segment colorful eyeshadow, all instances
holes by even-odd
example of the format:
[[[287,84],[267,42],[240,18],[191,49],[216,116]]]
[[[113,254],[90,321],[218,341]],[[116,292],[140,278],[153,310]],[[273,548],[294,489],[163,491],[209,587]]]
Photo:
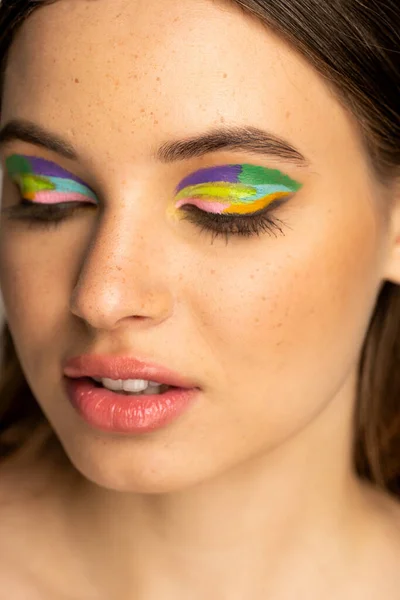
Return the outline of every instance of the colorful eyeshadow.
[[[36,203],[41,203],[52,204],[64,202],[91,201],[96,204],[98,203],[96,196],[90,188],[88,188],[84,181],[52,162],[42,158],[30,156],[14,154],[6,159],[6,168],[10,177],[19,187],[23,198]]]
[[[276,169],[269,169],[259,166],[244,164],[234,164],[201,169],[184,178],[176,189],[175,203],[169,213],[175,215],[180,207],[186,204],[192,204],[205,211],[220,214],[249,214],[261,210],[278,198],[284,198],[299,190],[302,185]]]

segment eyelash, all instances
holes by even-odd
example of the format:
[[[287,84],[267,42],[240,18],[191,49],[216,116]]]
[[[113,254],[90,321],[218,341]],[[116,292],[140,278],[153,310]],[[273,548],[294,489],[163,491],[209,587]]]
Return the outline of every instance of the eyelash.
[[[283,234],[280,224],[286,226],[288,225],[271,215],[273,205],[275,210],[280,204],[284,203],[286,199],[273,202],[269,207],[251,215],[219,215],[203,211],[194,205],[185,205],[179,210],[184,213],[182,220],[188,221],[200,228],[200,232],[210,233],[212,237],[211,244],[216,237],[225,236],[226,245],[230,237],[236,237],[249,238],[266,232],[270,235],[276,235],[276,230]],[[56,228],[64,221],[73,216],[75,212],[83,207],[96,207],[92,203],[76,202],[69,202],[54,204],[35,204],[22,198],[18,205],[3,209],[3,212],[8,214],[9,218],[27,222],[30,228],[43,228],[47,229]]]
[[[189,221],[200,227],[201,232],[205,231],[212,234],[212,243],[214,239],[220,236],[225,236],[227,244],[231,236],[248,238],[266,232],[270,235],[276,235],[275,230],[279,230],[281,234],[284,234],[279,224],[286,226],[282,221],[271,215],[272,210],[270,205],[267,209],[263,209],[251,215],[238,215],[236,216],[224,214],[220,215],[203,211],[194,205],[186,205],[180,209],[185,213],[182,219]],[[273,203],[275,209],[285,201],[281,200]]]
[[[31,202],[20,196],[21,200],[17,205],[2,209],[2,212],[7,214],[10,219],[26,222],[30,229],[38,228],[51,229],[57,228],[61,223],[74,215],[74,213],[83,208],[97,208],[93,203],[79,201],[75,202],[68,202],[53,204],[43,204]]]

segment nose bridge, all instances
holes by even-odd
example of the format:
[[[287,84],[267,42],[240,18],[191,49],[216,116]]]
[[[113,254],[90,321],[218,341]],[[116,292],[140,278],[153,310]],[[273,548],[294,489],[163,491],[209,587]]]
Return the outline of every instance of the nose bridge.
[[[167,281],[167,257],[162,246],[160,233],[148,225],[142,226],[125,212],[113,217],[105,216],[95,233],[76,278],[76,282],[71,295],[70,310],[93,327],[102,329],[113,328],[123,319],[129,317],[146,317],[157,320],[164,319],[172,309],[172,298]]]

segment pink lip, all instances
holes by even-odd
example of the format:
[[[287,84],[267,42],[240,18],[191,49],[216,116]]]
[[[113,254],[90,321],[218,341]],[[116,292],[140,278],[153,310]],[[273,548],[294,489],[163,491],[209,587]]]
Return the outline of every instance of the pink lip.
[[[74,378],[91,377],[116,379],[141,379],[150,381],[154,381],[171,386],[182,388],[197,388],[198,384],[158,364],[146,362],[136,358],[111,355],[101,355],[90,354],[73,357],[67,360],[64,365],[64,374],[69,377]]]
[[[120,394],[101,387],[97,387],[94,381],[89,378],[72,379],[65,377],[67,395],[72,405],[83,419],[90,425],[96,428],[107,432],[132,434],[147,433],[165,427],[187,410],[197,397],[199,393],[198,389],[171,388],[163,394],[133,396]]]
[[[135,358],[110,355],[93,355],[74,356],[64,363],[64,381],[67,395],[72,405],[87,423],[100,430],[118,433],[145,433],[164,427],[180,416],[193,402],[198,397],[199,389],[196,383],[160,365],[145,362]],[[114,392],[98,385],[93,381],[93,377],[116,379],[143,379],[173,387],[161,394],[144,395],[130,395]]]

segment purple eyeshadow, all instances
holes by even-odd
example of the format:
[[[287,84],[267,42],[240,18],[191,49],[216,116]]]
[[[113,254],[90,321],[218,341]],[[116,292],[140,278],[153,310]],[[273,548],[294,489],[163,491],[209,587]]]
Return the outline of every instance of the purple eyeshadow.
[[[43,158],[21,155],[28,160],[32,168],[32,172],[40,176],[57,177],[62,178],[66,178],[77,182],[86,187],[88,186],[84,181],[64,169],[56,164]]]
[[[242,170],[242,165],[228,165],[226,166],[205,168],[197,171],[183,179],[178,186],[176,191],[178,192],[187,186],[215,182],[222,182],[237,183]]]

